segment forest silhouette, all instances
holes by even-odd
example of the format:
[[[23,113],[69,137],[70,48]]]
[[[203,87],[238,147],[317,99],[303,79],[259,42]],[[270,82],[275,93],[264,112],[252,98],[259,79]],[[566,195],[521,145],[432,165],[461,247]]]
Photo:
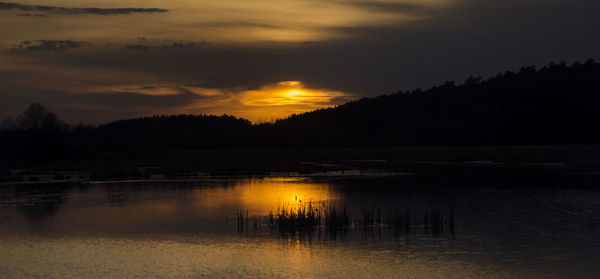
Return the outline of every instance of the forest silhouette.
[[[597,128],[600,112],[600,63],[589,60],[584,63],[552,63],[538,69],[534,66],[524,67],[517,72],[504,72],[487,79],[471,77],[461,84],[450,82],[425,90],[401,91],[394,94],[362,99],[331,108],[321,109],[288,117],[272,123],[253,124],[248,120],[226,115],[167,115],[121,120],[97,126],[85,125],[66,125],[51,110],[34,102],[25,112],[14,119],[2,120],[0,134],[0,155],[8,162],[37,160],[43,161],[135,156],[172,150],[226,149],[241,148],[303,148],[445,146],[531,145],[583,145],[600,143],[600,132]]]

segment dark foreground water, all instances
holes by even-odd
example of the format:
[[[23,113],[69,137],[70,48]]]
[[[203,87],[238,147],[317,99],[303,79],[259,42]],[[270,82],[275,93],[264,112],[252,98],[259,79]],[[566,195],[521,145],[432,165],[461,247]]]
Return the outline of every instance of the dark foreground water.
[[[548,189],[516,187],[425,188],[407,188],[373,179],[360,182],[318,182],[304,178],[223,178],[188,181],[96,183],[84,185],[47,186],[39,185],[0,186],[0,278],[598,278],[600,271],[600,191],[575,185]],[[300,226],[285,218],[277,222],[278,213],[308,209],[320,223]]]

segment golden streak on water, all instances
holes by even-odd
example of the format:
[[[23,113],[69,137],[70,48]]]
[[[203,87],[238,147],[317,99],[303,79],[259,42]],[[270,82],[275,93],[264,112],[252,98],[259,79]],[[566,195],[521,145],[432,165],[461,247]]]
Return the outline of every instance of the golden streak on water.
[[[327,184],[313,183],[301,178],[267,178],[263,179],[253,179],[248,181],[244,181],[242,187],[235,187],[225,194],[215,192],[199,191],[195,193],[195,203],[198,210],[203,210],[225,206],[237,206],[241,210],[249,210],[249,215],[254,216],[266,216],[278,208],[295,209],[307,206],[308,202],[315,203],[321,203],[327,201],[335,200],[337,196]]]

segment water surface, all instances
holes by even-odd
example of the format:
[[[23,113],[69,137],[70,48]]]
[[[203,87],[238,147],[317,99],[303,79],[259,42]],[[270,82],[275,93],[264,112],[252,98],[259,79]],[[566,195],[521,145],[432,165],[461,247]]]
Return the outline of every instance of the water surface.
[[[594,278],[600,271],[600,242],[597,234],[600,230],[600,191],[588,188],[566,187],[485,187],[453,188],[433,187],[415,188],[372,180],[333,182],[325,179],[295,178],[212,178],[196,180],[164,181],[111,182],[80,185],[30,185],[0,186],[0,278],[127,278],[131,277],[190,278],[539,278]],[[307,209],[308,204],[324,219],[319,225],[298,229],[282,228],[269,222],[269,216],[285,210]],[[346,210],[349,225],[330,226],[324,220],[328,209]],[[397,224],[404,216],[409,216],[410,223]]]

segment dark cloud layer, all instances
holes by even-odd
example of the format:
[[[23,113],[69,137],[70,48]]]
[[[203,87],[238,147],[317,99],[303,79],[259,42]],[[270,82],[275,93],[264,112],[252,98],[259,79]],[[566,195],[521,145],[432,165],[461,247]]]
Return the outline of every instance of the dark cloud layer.
[[[0,10],[18,10],[28,12],[30,13],[23,13],[18,15],[29,16],[44,16],[48,14],[65,14],[69,15],[84,14],[111,15],[116,15],[140,13],[161,13],[166,12],[169,10],[156,8],[73,8],[53,6],[33,5],[29,5],[7,2],[0,2]],[[32,12],[38,12],[44,14],[31,14]]]
[[[40,39],[38,40],[28,40],[22,41],[14,45],[10,50],[14,52],[49,52],[64,51],[72,49],[89,48],[96,48],[99,46],[105,49],[118,49],[120,48],[128,50],[148,50],[152,49],[163,50],[169,50],[201,48],[211,46],[211,43],[203,41],[197,42],[176,41],[176,42],[169,41],[137,39],[143,43],[125,44],[126,45],[103,44],[98,45],[85,41],[63,40],[50,40]]]
[[[65,51],[69,49],[75,49],[83,47],[94,47],[94,45],[88,42],[81,41],[65,40],[36,40],[30,41],[26,40],[16,44],[14,48],[11,49],[14,51],[32,52],[43,51]]]
[[[203,41],[199,42],[162,42],[151,44],[153,43],[147,43],[127,44],[124,49],[135,50],[143,50],[158,49],[162,50],[175,49],[182,49],[197,48],[206,47],[210,45],[210,43]]]
[[[360,1],[338,1],[344,5],[357,7],[357,8],[373,10],[373,11],[387,13],[412,13],[410,14],[419,13],[423,13],[432,9],[425,5],[421,5],[413,3],[393,2],[367,1],[362,0]]]
[[[24,17],[46,17],[49,15],[43,14],[26,13],[19,13],[16,15]]]

